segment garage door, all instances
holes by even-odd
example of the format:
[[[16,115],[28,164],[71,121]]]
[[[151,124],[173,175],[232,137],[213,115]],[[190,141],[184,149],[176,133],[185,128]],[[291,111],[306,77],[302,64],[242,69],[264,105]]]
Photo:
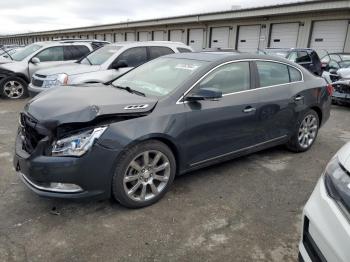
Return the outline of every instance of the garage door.
[[[115,42],[121,42],[125,41],[124,34],[122,33],[115,33]]]
[[[183,33],[182,30],[171,30],[170,33],[170,41],[178,42],[182,42],[184,41],[183,37]]]
[[[210,47],[215,48],[228,48],[229,46],[229,31],[230,31],[229,27],[220,27],[218,28],[212,28],[211,31],[211,40]]]
[[[343,52],[349,23],[348,20],[339,20],[335,21],[324,21],[314,22],[312,35],[310,43],[310,47],[317,50],[326,50],[330,52]]]
[[[111,34],[106,34],[105,36],[105,40],[111,42],[113,42],[113,35]]]
[[[149,32],[138,32],[138,41],[146,41],[150,40],[149,37]]]
[[[261,26],[259,25],[254,25],[250,26],[240,26],[238,29],[238,38],[237,49],[242,52],[254,52],[258,50],[259,49],[259,45]]]
[[[189,38],[188,42],[191,47],[196,51],[201,51],[204,47],[204,29],[190,29],[189,32]]]
[[[135,33],[133,32],[130,32],[126,33],[126,41],[135,41],[136,40],[135,35]]]
[[[270,47],[275,48],[292,48],[297,46],[297,43],[299,31],[299,23],[285,23],[283,24],[273,24],[271,30],[271,32]]]
[[[104,41],[104,34],[96,34],[95,37],[95,39]]]
[[[153,40],[156,41],[164,41],[164,31],[154,31],[153,34]]]

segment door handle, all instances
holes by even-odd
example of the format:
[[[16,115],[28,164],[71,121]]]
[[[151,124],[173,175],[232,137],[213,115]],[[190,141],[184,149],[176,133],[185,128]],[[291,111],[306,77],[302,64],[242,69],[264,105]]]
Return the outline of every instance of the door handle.
[[[256,108],[250,107],[251,106],[247,107],[242,111],[245,113],[249,113],[257,111],[256,110]]]
[[[300,101],[304,99],[304,96],[301,96],[299,95],[295,97],[294,100],[296,101]]]

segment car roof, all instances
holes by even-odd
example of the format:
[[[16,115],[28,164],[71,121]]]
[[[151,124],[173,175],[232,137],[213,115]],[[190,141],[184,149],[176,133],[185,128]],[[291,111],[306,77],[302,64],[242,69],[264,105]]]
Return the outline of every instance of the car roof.
[[[132,41],[128,42],[117,42],[112,44],[112,45],[119,46],[150,46],[154,45],[165,46],[177,46],[186,47],[190,48],[187,45],[181,42],[165,41]]]
[[[314,49],[310,48],[266,48],[263,50],[267,50],[282,51],[314,51]]]
[[[179,53],[168,55],[165,57],[170,57],[182,59],[187,59],[203,61],[214,62],[219,62],[243,60],[256,60],[260,59],[265,60],[271,60],[284,63],[293,64],[291,61],[281,57],[266,55],[247,53],[241,53],[219,52],[193,52],[191,53]]]

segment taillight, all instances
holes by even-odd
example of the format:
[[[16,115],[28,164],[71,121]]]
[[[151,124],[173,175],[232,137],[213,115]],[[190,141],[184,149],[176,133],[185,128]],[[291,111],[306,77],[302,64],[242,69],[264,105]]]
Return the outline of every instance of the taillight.
[[[332,84],[328,84],[327,87],[327,91],[330,97],[331,95],[332,97],[334,90],[334,88]]]

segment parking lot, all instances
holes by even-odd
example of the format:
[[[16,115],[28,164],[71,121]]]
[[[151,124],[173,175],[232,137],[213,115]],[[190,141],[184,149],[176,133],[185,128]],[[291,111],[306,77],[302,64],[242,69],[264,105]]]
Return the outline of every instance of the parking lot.
[[[301,212],[328,160],[350,137],[350,108],[333,106],[330,119],[322,129],[316,142],[310,151],[302,154],[294,154],[281,147],[275,148],[178,177],[169,193],[158,203],[145,209],[135,210],[126,209],[112,201],[91,201],[75,202],[40,198],[25,187],[17,176],[12,166],[12,157],[19,114],[27,100],[8,101],[0,100],[0,261],[195,261],[227,261],[227,257],[234,261],[296,261],[300,231]]]

